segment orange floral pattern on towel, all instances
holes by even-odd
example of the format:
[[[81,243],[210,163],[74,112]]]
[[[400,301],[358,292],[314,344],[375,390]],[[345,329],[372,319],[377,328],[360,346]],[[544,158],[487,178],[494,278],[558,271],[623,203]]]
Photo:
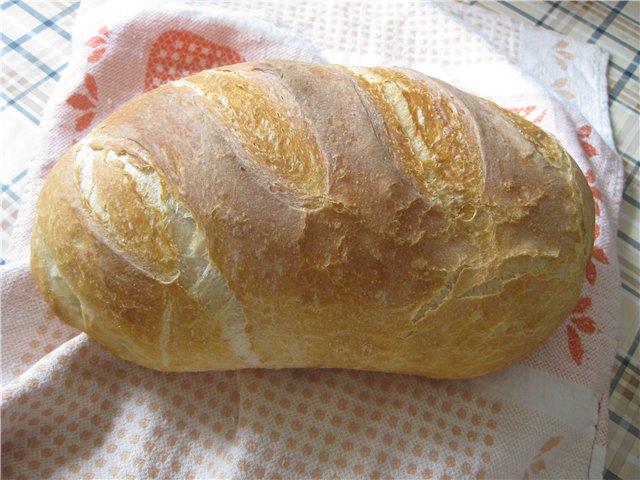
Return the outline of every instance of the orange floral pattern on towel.
[[[582,339],[584,335],[593,335],[601,332],[593,318],[589,316],[589,311],[592,307],[592,299],[588,296],[583,296],[579,300],[566,327],[569,352],[574,362],[580,366],[583,362],[585,351]],[[585,275],[588,283],[594,286],[597,280],[597,271],[596,262],[605,265],[609,264],[609,260],[603,248],[594,244],[591,258],[587,264]],[[596,216],[595,239],[597,244],[601,229],[597,221],[601,211],[600,202],[604,201],[602,194],[596,185],[596,178],[592,170],[588,170],[584,175],[589,184],[594,200],[594,208]],[[590,158],[599,154],[598,150],[588,140],[594,130],[588,125],[583,125],[578,130],[577,134],[581,145],[586,155]]]
[[[244,57],[229,48],[210,41],[189,31],[181,30],[168,30],[160,35],[154,42],[151,48],[146,73],[144,90],[149,91],[165,83],[187,76],[195,74],[203,70],[246,61]]]

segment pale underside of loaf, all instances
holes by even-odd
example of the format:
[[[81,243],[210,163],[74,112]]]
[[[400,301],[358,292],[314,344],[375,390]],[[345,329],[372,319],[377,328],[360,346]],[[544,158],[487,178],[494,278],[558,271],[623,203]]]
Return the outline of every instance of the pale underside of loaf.
[[[120,356],[151,368],[176,371],[265,367],[342,367],[458,378],[477,376],[501,368],[536,348],[559,326],[576,302],[593,241],[593,207],[590,191],[578,167],[555,139],[520,117],[429,77],[404,69],[352,68],[275,61],[244,64],[205,72],[154,90],[124,105],[63,157],[48,178],[42,191],[32,243],[32,266],[39,288],[61,319],[82,330]]]

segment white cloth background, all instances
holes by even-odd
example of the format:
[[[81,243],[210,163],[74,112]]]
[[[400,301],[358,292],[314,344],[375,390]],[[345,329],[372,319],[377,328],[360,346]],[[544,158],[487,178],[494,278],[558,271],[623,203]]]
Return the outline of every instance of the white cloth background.
[[[615,349],[619,309],[619,276],[615,237],[622,182],[622,163],[613,151],[606,96],[606,54],[592,46],[524,26],[473,7],[448,3],[275,3],[263,2],[167,3],[117,2],[82,4],[74,33],[74,54],[44,115],[41,141],[30,167],[27,189],[7,265],[0,268],[2,312],[2,473],[5,478],[213,478],[309,477],[432,478],[597,478],[602,476],[609,377]],[[37,195],[47,172],[64,151],[124,101],[169,78],[232,61],[281,58],[360,65],[398,65],[411,67],[493,100],[522,115],[554,134],[577,161],[592,187],[598,208],[598,237],[577,310],[539,351],[501,372],[468,382],[438,381],[409,376],[335,370],[244,371],[221,373],[165,374],[138,367],[114,357],[85,336],[62,324],[49,312],[29,277],[29,240]]]

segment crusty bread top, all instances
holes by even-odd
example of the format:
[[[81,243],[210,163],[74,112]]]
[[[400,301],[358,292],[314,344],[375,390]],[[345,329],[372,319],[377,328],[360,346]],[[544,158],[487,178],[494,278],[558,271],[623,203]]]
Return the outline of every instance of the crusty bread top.
[[[537,347],[558,327],[576,301],[593,241],[594,217],[591,193],[578,167],[553,137],[516,115],[437,80],[407,69],[358,68],[273,61],[241,64],[205,72],[156,89],[125,104],[62,158],[46,181],[40,201],[32,246],[32,264],[37,283],[59,316],[129,360],[161,370],[197,370],[254,367],[347,367],[457,378],[474,376],[504,367]]]

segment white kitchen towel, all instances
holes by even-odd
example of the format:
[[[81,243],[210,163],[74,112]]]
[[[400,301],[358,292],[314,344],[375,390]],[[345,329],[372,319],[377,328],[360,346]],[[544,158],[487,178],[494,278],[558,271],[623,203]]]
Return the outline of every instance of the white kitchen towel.
[[[622,182],[622,163],[612,148],[606,93],[606,54],[592,46],[532,28],[467,5],[446,3],[244,2],[111,2],[82,4],[74,33],[74,54],[44,115],[41,142],[29,169],[29,181],[7,265],[0,268],[2,313],[2,474],[4,478],[383,478],[600,478],[603,472],[609,378],[615,350],[619,305],[619,274],[615,240]],[[553,133],[577,161],[591,186],[597,208],[597,239],[578,305],[562,327],[537,352],[501,372],[470,381],[442,381],[410,376],[339,370],[257,370],[175,374],[152,371],[118,359],[85,336],[62,324],[45,306],[29,274],[29,242],[37,194],[48,171],[64,151],[124,101],[169,80],[217,65],[264,58],[281,58],[360,65],[398,65],[411,67],[493,100]]]

